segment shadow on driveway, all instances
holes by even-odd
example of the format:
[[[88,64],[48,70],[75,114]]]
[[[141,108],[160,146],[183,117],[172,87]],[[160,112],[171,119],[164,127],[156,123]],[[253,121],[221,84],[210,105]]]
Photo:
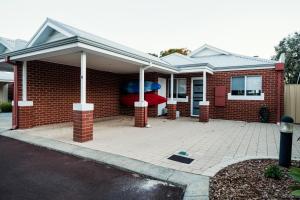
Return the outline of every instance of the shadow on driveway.
[[[106,165],[100,164],[60,153],[0,136],[0,199],[29,200],[37,199],[50,200],[62,199],[73,200],[90,200],[101,199],[105,200],[116,199],[136,199],[140,200],[157,199],[182,199],[183,195],[183,189],[160,181],[153,180],[134,174],[110,167]]]

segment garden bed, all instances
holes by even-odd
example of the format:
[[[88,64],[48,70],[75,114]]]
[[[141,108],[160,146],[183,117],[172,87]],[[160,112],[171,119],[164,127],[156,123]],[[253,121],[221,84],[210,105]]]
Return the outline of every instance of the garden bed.
[[[228,166],[220,171],[213,177],[211,178],[210,185],[210,199],[297,199],[290,194],[289,186],[295,184],[295,181],[289,177],[288,173],[288,169],[282,168],[283,175],[281,179],[277,180],[270,178],[266,178],[264,174],[266,168],[271,165],[277,165],[279,160],[248,160]],[[300,162],[293,162],[292,166],[298,167]]]

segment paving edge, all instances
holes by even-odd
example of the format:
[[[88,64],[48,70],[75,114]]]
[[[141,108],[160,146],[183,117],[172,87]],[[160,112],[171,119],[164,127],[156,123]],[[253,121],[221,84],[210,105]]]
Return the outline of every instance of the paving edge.
[[[180,171],[159,166],[123,156],[119,155],[91,149],[84,147],[59,141],[42,137],[25,134],[20,131],[7,131],[3,132],[0,132],[0,135],[6,137],[14,139],[31,144],[64,153],[69,154],[74,156],[91,160],[98,162],[98,163],[107,164],[120,169],[140,174],[144,176],[152,178],[173,184],[181,187],[185,189],[184,200],[202,200],[209,199],[209,177]]]

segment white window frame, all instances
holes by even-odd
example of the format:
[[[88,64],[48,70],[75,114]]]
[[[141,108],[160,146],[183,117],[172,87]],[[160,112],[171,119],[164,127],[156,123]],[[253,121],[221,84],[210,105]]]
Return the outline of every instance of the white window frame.
[[[263,88],[263,79],[261,75],[243,75],[245,76],[241,75],[243,76],[233,76],[231,77],[230,86],[230,93],[228,93],[228,100],[264,100],[264,94],[263,92],[258,96],[247,95],[247,77],[253,77],[253,76],[257,77],[257,76],[261,77],[262,84],[262,88],[261,89]],[[245,77],[245,82],[244,91],[245,89],[244,95],[233,95],[231,94],[232,88],[232,78],[234,78],[235,77]]]
[[[185,80],[186,84],[186,95],[187,93],[187,79],[185,78],[174,78],[174,85],[176,81],[176,89],[177,90],[173,92],[177,92],[176,93],[178,97],[178,83],[177,81],[180,80]],[[188,97],[187,94],[185,98],[181,98],[173,97],[174,101],[181,102],[188,102]],[[168,79],[168,92],[167,90],[169,98],[171,98],[172,93],[171,95],[170,92],[170,79]]]

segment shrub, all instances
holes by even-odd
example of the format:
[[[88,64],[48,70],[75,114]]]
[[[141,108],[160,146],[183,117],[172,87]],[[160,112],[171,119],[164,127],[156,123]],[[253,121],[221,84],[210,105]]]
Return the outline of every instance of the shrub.
[[[1,112],[12,112],[12,106],[11,102],[5,102],[1,104],[0,103],[0,108]]]
[[[268,123],[269,121],[270,116],[270,112],[267,106],[265,105],[264,105],[260,108],[259,113],[260,121],[263,123]]]
[[[281,169],[276,165],[271,165],[269,166],[265,169],[265,170],[264,174],[266,178],[272,178],[278,180],[282,178],[283,174]]]
[[[296,197],[300,197],[300,184],[299,186],[300,180],[300,168],[293,167],[289,170],[289,174],[297,183],[297,185],[293,185],[289,187],[292,191],[292,193],[291,194]]]

